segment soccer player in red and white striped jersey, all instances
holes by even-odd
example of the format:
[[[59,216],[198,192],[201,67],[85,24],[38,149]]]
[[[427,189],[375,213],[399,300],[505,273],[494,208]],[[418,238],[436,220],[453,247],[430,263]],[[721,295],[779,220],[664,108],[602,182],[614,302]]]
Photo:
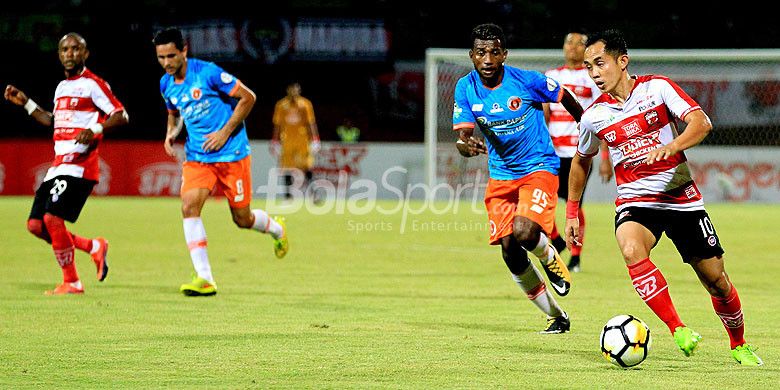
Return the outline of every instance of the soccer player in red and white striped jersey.
[[[77,274],[74,259],[74,250],[77,248],[90,254],[97,268],[97,279],[103,282],[108,272],[107,256],[108,242],[101,237],[90,239],[75,235],[67,230],[64,221],[75,222],[99,177],[98,149],[105,130],[128,123],[128,118],[123,106],[112,92],[108,84],[85,67],[85,61],[89,54],[85,39],[76,33],[68,33],[58,43],[58,56],[64,68],[66,79],[60,82],[55,93],[53,112],[47,111],[39,106],[22,91],[12,85],[7,86],[4,93],[5,99],[24,108],[36,121],[45,126],[53,126],[55,158],[36,193],[27,225],[31,233],[51,244],[57,261],[63,271],[63,283],[46,293],[52,295],[84,293],[83,286]]]
[[[546,71],[545,75],[559,82],[572,92],[582,107],[588,107],[602,94],[589,76],[583,62],[587,36],[583,30],[572,30],[565,36],[563,47],[565,65]],[[560,159],[558,197],[567,200],[568,196],[568,179],[571,162],[577,148],[579,130],[577,122],[560,103],[544,104],[545,117],[555,151]],[[571,256],[568,267],[571,272],[580,272],[580,258],[584,239],[585,217],[582,207],[579,211],[580,231],[580,245],[574,245],[571,249]],[[612,177],[612,168],[606,147],[603,147],[599,172],[603,182],[609,182]],[[567,247],[564,238],[560,236],[556,223],[551,234],[552,243],[560,253]]]
[[[631,76],[628,72],[629,58],[625,41],[619,31],[609,30],[589,37],[585,53],[585,64],[591,77],[604,94],[582,115],[578,149],[571,165],[565,234],[568,244],[579,240],[577,211],[591,157],[597,153],[601,139],[607,143],[615,169],[618,196],[616,203],[615,234],[635,290],[656,315],[667,325],[677,344],[686,356],[691,356],[702,337],[682,322],[671,299],[666,281],[662,273],[650,259],[650,253],[664,232],[673,241],[683,261],[691,266],[711,296],[711,301],[729,336],[732,356],[742,365],[761,365],[762,361],[744,339],[744,321],[739,296],[724,267],[723,250],[711,220],[704,208],[703,198],[691,176],[684,151],[700,143],[712,129],[710,119],[698,104],[673,81],[663,76]],[[678,133],[675,118],[686,122],[685,132]]]

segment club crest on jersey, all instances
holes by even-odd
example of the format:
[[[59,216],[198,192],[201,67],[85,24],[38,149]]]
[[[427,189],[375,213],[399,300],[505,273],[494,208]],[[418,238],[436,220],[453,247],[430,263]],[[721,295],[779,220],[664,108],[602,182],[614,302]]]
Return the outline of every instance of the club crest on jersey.
[[[655,110],[651,110],[646,113],[644,117],[645,117],[645,119],[649,125],[652,125],[658,121],[658,114]]]
[[[492,108],[489,112],[492,114],[502,112],[504,111],[502,107],[501,107],[499,103],[493,103]]]
[[[171,97],[171,99],[170,99],[172,104],[175,105],[178,103],[178,99],[175,97]]]
[[[522,100],[520,97],[516,96],[512,96],[508,99],[507,104],[508,108],[512,111],[516,111],[520,108],[522,104]]]
[[[632,121],[620,127],[625,131],[626,137],[631,137],[631,136],[641,132],[642,130],[637,120]]]
[[[199,100],[202,95],[202,91],[198,88],[193,88],[191,91],[192,98],[195,100]]]
[[[614,130],[613,131],[607,132],[604,137],[608,142],[614,142],[616,139],[616,134]]]
[[[551,78],[547,78],[546,81],[547,89],[551,92],[555,90],[558,86],[558,83],[554,80]]]
[[[74,109],[77,107],[79,100],[79,98],[75,97],[69,99],[69,108]]]

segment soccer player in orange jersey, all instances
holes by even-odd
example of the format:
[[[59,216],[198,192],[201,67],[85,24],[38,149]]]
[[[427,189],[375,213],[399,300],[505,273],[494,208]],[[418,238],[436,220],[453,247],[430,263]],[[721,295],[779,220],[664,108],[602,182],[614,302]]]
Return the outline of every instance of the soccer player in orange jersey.
[[[666,324],[676,343],[686,356],[690,356],[698,346],[701,336],[683,323],[671,299],[666,279],[650,258],[650,253],[664,233],[671,239],[684,262],[690,265],[710,295],[714,310],[723,323],[729,337],[732,357],[743,365],[761,365],[762,361],[744,339],[744,320],[739,296],[724,267],[723,250],[713,224],[704,207],[703,198],[691,176],[684,151],[700,143],[712,129],[712,123],[699,104],[670,79],[659,75],[630,75],[627,69],[630,61],[625,40],[619,31],[609,30],[589,37],[584,60],[590,76],[604,94],[582,115],[577,153],[571,165],[565,234],[568,244],[579,241],[578,207],[591,159],[599,151],[599,142],[604,141],[608,146],[615,169],[618,196],[616,200],[615,235],[635,290],[651,310]],[[675,118],[686,122],[685,132],[678,133]]]
[[[55,159],[36,192],[27,226],[31,233],[51,244],[57,261],[63,271],[63,283],[45,293],[49,295],[78,294],[85,292],[75,267],[74,248],[90,253],[97,268],[97,279],[102,282],[108,274],[107,254],[109,242],[100,237],[93,239],[85,238],[68,231],[64,221],[75,222],[93,188],[99,181],[98,147],[103,138],[103,131],[128,124],[128,116],[121,102],[115,97],[108,84],[85,67],[85,62],[89,54],[86,42],[78,33],[68,33],[60,40],[58,46],[59,59],[64,68],[66,78],[56,88],[53,111],[49,112],[39,106],[22,91],[11,85],[7,86],[4,93],[5,99],[24,108],[40,125],[53,126]]]
[[[320,149],[320,141],[312,103],[306,98],[301,95],[301,87],[299,83],[293,82],[287,86],[286,96],[276,102],[273,117],[274,128],[271,143],[271,153],[279,158],[280,167],[286,169],[297,169],[303,173],[307,184],[312,178],[311,170],[314,164],[314,156]],[[285,174],[286,198],[290,197],[289,187],[292,183],[292,178],[289,173]]]
[[[234,223],[239,227],[269,234],[273,239],[275,257],[282,258],[288,251],[288,240],[283,218],[272,218],[263,210],[249,208],[252,195],[250,149],[244,122],[255,102],[255,94],[235,77],[213,63],[187,57],[187,48],[180,29],[170,28],[159,31],[153,39],[158,61],[165,71],[160,81],[160,90],[168,110],[167,133],[163,147],[170,156],[177,156],[172,144],[185,124],[187,129],[185,148],[186,160],[183,164],[183,177],[181,193],[184,236],[189,249],[192,262],[197,274],[192,281],[181,286],[180,291],[187,296],[206,296],[216,294],[217,289],[208,257],[206,233],[201,216],[201,210],[214,187],[227,197]]]
[[[563,45],[563,50],[565,62],[563,66],[548,70],[545,75],[556,80],[568,88],[577,98],[582,107],[586,108],[602,94],[588,75],[583,63],[584,53],[587,36],[582,30],[573,30],[566,35]],[[560,157],[558,197],[566,200],[568,196],[568,177],[572,159],[576,151],[578,132],[577,122],[560,103],[544,104],[546,120],[556,154]],[[580,244],[571,247],[571,256],[568,267],[571,272],[580,272],[580,266],[582,246],[584,239],[585,215],[580,207]],[[603,182],[608,182],[612,176],[612,169],[606,148],[604,146],[599,169],[599,173]],[[566,241],[560,236],[556,223],[551,234],[552,243],[560,253],[566,248]]]

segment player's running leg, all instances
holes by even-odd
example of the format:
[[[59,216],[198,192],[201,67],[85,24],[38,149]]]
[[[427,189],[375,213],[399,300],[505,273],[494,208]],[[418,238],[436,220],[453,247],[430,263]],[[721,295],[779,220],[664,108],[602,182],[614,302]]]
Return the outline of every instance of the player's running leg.
[[[84,292],[82,284],[79,279],[76,269],[74,259],[74,245],[70,234],[66,229],[64,219],[48,213],[44,215],[43,220],[50,235],[52,243],[52,247],[57,261],[63,272],[63,283],[59,285],[53,290],[46,291],[46,295],[80,294]]]
[[[108,272],[107,254],[108,248],[108,241],[101,237],[93,239],[85,238],[69,232],[71,236],[75,249],[83,251],[90,255],[97,268],[97,278],[100,282],[104,280]],[[30,218],[27,222],[27,227],[28,231],[37,237],[51,244],[51,238],[42,219]]]
[[[558,177],[547,171],[537,171],[519,180],[517,193],[518,199],[513,222],[513,233],[518,242],[528,251],[534,254],[540,261],[555,292],[562,296],[568,294],[571,286],[571,277],[568,269],[555,248],[548,238],[546,232],[551,232],[555,221],[555,209],[557,202]]]
[[[729,337],[732,357],[741,365],[758,366],[763,364],[762,360],[755,354],[753,346],[748,345],[744,337],[745,324],[740,299],[736,288],[730,280],[724,268],[724,262],[721,256],[701,260],[697,259],[690,262],[701,282],[710,294],[713,307],[716,314],[720,318]]]
[[[181,196],[182,200],[183,226],[185,240],[187,244],[196,274],[192,282],[181,285],[180,290],[183,294],[190,296],[203,296],[216,294],[216,285],[212,273],[208,256],[207,245],[207,237],[204,225],[200,215],[203,205],[208,197],[210,190],[203,188],[195,188],[184,191]]]
[[[616,231],[616,237],[628,269],[634,288],[646,304],[667,326],[674,337],[676,344],[686,356],[690,356],[698,346],[701,336],[697,333],[684,325],[678,314],[670,296],[667,283],[662,273],[652,262],[649,257],[650,251],[656,241],[655,235],[643,225],[633,221],[618,221],[619,224]]]
[[[541,274],[529,260],[526,252],[512,235],[501,238],[502,256],[512,275],[512,278],[532,303],[548,316],[548,324],[541,333],[563,333],[569,331],[570,327],[569,318],[546,288],[544,279]]]
[[[256,209],[249,209],[252,196],[251,191],[246,190],[252,188],[251,179],[251,155],[243,159],[235,162],[227,163],[220,168],[218,180],[229,203],[232,216],[234,223],[241,228],[250,229],[269,234],[273,239],[273,247],[276,258],[281,258],[285,256],[289,248],[287,233],[284,219],[279,217],[271,218],[264,210]]]

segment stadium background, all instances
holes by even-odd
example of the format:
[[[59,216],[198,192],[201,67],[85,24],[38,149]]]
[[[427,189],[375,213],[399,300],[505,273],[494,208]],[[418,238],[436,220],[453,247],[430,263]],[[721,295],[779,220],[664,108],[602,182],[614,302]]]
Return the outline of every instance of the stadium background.
[[[57,40],[66,32],[77,31],[86,37],[91,53],[86,65],[110,82],[131,115],[131,127],[118,132],[111,138],[163,139],[165,111],[157,89],[161,70],[156,62],[151,37],[159,26],[177,25],[189,31],[193,55],[214,60],[243,80],[258,94],[258,101],[247,123],[251,139],[270,139],[273,104],[283,95],[286,82],[300,79],[304,95],[313,100],[323,140],[338,140],[335,130],[345,115],[354,118],[361,131],[361,141],[423,142],[423,64],[426,47],[465,47],[471,27],[478,23],[492,21],[506,29],[509,48],[559,48],[567,28],[581,26],[593,31],[608,26],[624,29],[631,48],[776,48],[780,35],[768,13],[734,7],[727,12],[698,2],[655,1],[651,4],[610,1],[548,2],[479,0],[465,3],[355,0],[266,2],[257,3],[260,12],[248,12],[247,3],[232,0],[216,2],[173,0],[169,1],[107,2],[92,0],[21,2],[4,4],[0,24],[0,44],[6,57],[0,64],[0,84],[14,83],[43,104],[49,101],[62,74],[56,55]],[[32,123],[16,106],[0,104],[3,127],[0,137],[49,138],[48,132]],[[290,36],[308,27],[325,26],[329,42],[323,47],[311,46],[292,48]],[[334,36],[339,29],[357,33]],[[339,47],[357,47],[352,51],[339,51]]]

